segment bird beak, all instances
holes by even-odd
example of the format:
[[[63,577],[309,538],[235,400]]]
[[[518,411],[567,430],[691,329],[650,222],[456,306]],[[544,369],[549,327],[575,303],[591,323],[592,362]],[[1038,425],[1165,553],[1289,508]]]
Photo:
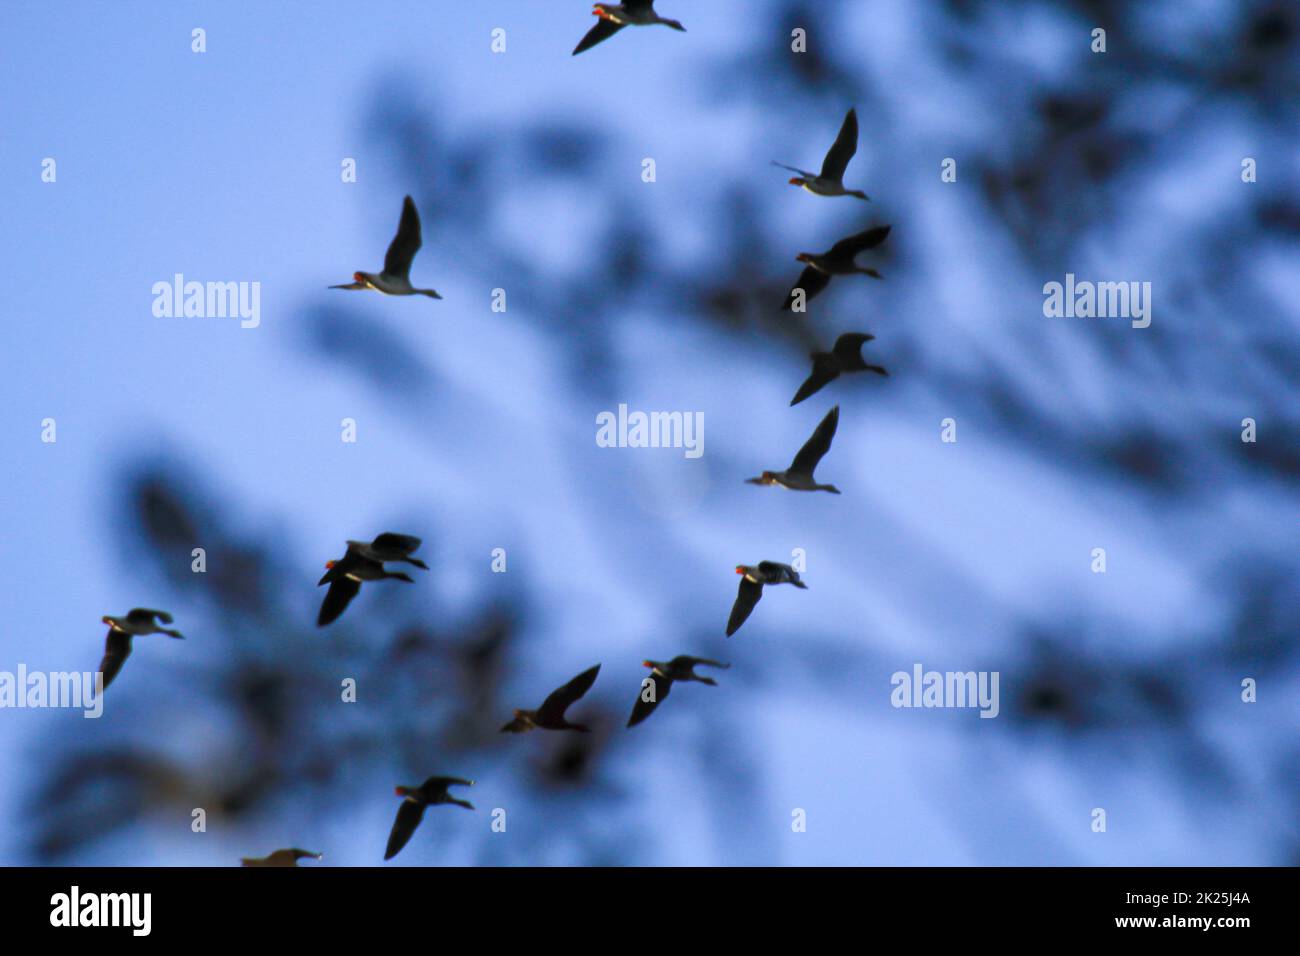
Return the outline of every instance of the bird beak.
[[[744,574],[745,570],[743,566],[738,566],[734,569],[736,574]]]
[[[405,796],[407,792],[408,788],[401,786],[397,786],[395,789],[395,795],[401,796]]]
[[[325,562],[325,569],[332,569],[335,565],[337,561],[332,560]]]
[[[108,624],[112,623],[109,616],[103,616],[101,619],[102,623]]]
[[[359,282],[365,282],[364,276],[359,272],[354,272],[354,281]]]
[[[650,661],[643,661],[642,666],[649,668],[651,668],[655,665]]]
[[[803,184],[803,182],[799,177],[789,179],[789,184],[799,186]]]

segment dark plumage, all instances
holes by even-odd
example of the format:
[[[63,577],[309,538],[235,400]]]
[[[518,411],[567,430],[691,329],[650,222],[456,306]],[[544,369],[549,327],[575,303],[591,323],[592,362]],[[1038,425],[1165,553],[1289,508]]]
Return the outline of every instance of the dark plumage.
[[[882,366],[867,364],[861,355],[861,345],[874,339],[872,334],[851,332],[839,336],[830,352],[814,352],[810,354],[813,364],[812,372],[800,387],[789,405],[796,405],[812,395],[844,373],[860,371],[870,371],[883,376],[890,374]]]
[[[790,565],[772,561],[762,561],[756,566],[736,566],[736,573],[743,575],[727,626],[726,635],[731,636],[743,625],[761,598],[764,584],[790,583],[801,589],[807,589],[807,585],[802,582],[799,575]]]
[[[855,260],[857,255],[866,250],[879,246],[891,232],[890,225],[873,228],[841,240],[825,253],[800,253],[796,259],[807,264],[796,285],[789,294],[782,308],[790,311],[796,301],[798,290],[803,289],[805,302],[810,301],[826,287],[834,275],[864,274],[878,279],[882,277],[875,269],[860,267]]]
[[[668,695],[675,681],[695,681],[716,687],[715,679],[695,674],[694,667],[698,665],[725,668],[731,666],[714,660],[684,655],[680,655],[667,662],[643,661],[643,666],[651,668],[651,674],[644,679],[627,724],[629,728],[644,721]]]
[[[565,713],[568,707],[585,695],[594,683],[601,665],[597,664],[577,676],[550,694],[537,710],[518,709],[514,711],[514,719],[501,728],[501,732],[522,733],[536,729],[589,731],[588,726],[568,722]]]
[[[418,787],[399,786],[395,788],[395,794],[404,797],[396,816],[387,844],[384,859],[390,860],[405,846],[419,825],[428,806],[440,804],[453,804],[470,810],[474,809],[471,803],[451,796],[448,788],[452,785],[472,786],[474,781],[461,778],[434,776],[427,779]]]

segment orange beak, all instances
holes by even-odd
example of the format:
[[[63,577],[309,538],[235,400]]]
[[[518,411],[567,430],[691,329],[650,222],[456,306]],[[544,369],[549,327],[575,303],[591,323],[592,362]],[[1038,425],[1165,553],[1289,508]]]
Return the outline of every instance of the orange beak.
[[[325,563],[326,569],[332,569],[335,565],[337,561],[331,560]]]
[[[742,566],[738,566],[734,569],[736,574],[744,574],[746,569]]]
[[[401,796],[405,796],[407,792],[407,788],[403,786],[397,786],[395,789],[395,795]]]
[[[803,184],[803,180],[799,178],[792,178],[788,181],[789,184],[799,186]]]
[[[360,272],[354,272],[354,281],[361,282],[365,282],[364,278]]]
[[[648,661],[643,661],[641,665],[648,668],[652,668],[654,666],[652,662]]]

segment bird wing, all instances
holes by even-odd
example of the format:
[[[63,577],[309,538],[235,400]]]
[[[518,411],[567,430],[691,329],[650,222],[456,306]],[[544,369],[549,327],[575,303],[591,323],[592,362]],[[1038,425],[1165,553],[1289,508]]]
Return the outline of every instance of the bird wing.
[[[814,353],[812,357],[813,361],[813,368],[810,375],[799,388],[795,396],[790,402],[791,406],[798,404],[818,391],[840,375],[840,365],[834,357],[825,353]]]
[[[422,820],[425,810],[425,804],[405,798],[399,807],[387,844],[384,859],[388,860],[395,856],[408,842]]]
[[[651,674],[647,679],[653,681],[654,687],[653,699],[647,701],[644,696],[647,689],[644,679],[639,689],[632,713],[626,726],[631,727],[644,721],[653,712],[660,702],[668,696],[673,682],[670,678],[657,674]]]
[[[448,786],[453,784],[457,785],[472,786],[474,782],[467,779],[444,776],[430,776],[421,786],[421,790],[428,790],[432,788],[445,792]]]
[[[390,551],[403,554],[409,554],[419,548],[421,544],[421,539],[417,537],[389,532],[381,534],[371,542],[371,548],[378,552],[386,552]]]
[[[831,352],[844,370],[860,370],[866,367],[860,351],[863,344],[874,339],[873,335],[865,333],[849,332],[841,335],[837,338]]]
[[[848,164],[856,152],[859,131],[855,109],[850,109],[845,119],[834,143],[826,155],[821,171],[821,177],[841,183]]]
[[[127,613],[126,618],[131,623],[154,623],[155,619],[167,624],[173,623],[173,617],[167,612],[155,609],[143,608],[134,608]]]
[[[330,582],[330,586],[322,603],[318,617],[317,625],[323,627],[337,620],[360,590],[360,583],[346,577],[340,576]]]
[[[639,10],[643,10],[647,11],[652,10],[654,0],[623,0],[623,6],[630,12],[635,12]]]
[[[830,258],[842,258],[851,260],[861,252],[875,247],[881,244],[889,234],[892,227],[887,225],[870,229],[860,233],[843,239],[836,243],[826,255]]]
[[[735,602],[730,615],[726,632],[727,636],[734,634],[746,620],[761,598],[762,590],[762,584],[750,581],[748,577],[742,577]]]
[[[623,25],[601,18],[597,22],[582,39],[570,55],[576,55],[589,49],[608,39],[622,29]]]
[[[803,271],[796,285],[790,292],[782,310],[790,310],[794,304],[796,289],[803,289],[805,294],[805,302],[809,301],[822,291],[830,283],[830,276],[809,264]]]
[[[412,262],[422,244],[420,220],[418,212],[411,196],[407,195],[404,200],[399,228],[386,253],[383,270],[385,274],[396,276],[408,276]]]
[[[107,688],[122,667],[132,648],[131,636],[111,627],[106,637],[105,652],[98,668],[103,675],[103,688]]]
[[[790,171],[795,172],[806,178],[811,178],[815,176],[813,172],[805,170],[772,160],[772,164]]]
[[[566,709],[573,703],[585,695],[594,683],[601,665],[597,665],[583,672],[564,685],[553,692],[546,698],[538,712],[539,722],[546,723],[562,720]]]
[[[830,448],[838,424],[839,406],[837,405],[828,412],[812,435],[796,455],[788,471],[812,476],[818,463]]]

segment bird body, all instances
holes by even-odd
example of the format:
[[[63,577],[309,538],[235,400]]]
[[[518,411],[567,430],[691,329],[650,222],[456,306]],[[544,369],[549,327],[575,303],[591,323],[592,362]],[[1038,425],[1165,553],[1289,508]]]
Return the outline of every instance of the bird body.
[[[599,19],[573,50],[572,55],[577,55],[610,38],[626,26],[640,26],[663,25],[684,33],[686,28],[677,20],[660,17],[654,9],[652,0],[626,0],[622,3],[595,3],[591,13]]]
[[[864,200],[870,199],[862,190],[847,190],[843,183],[843,176],[849,162],[856,153],[859,133],[856,109],[849,109],[836,140],[826,155],[820,173],[815,173],[774,161],[774,165],[800,174],[789,180],[789,184],[798,186],[815,195],[827,197],[850,196]]]
[[[452,796],[449,792],[450,785],[472,786],[474,781],[461,778],[434,776],[427,779],[418,787],[397,786],[394,793],[404,798],[398,810],[387,844],[384,859],[388,860],[395,856],[408,842],[423,818],[425,811],[429,806],[441,804],[452,804],[471,810],[475,808],[467,801]]]
[[[825,491],[836,494],[842,493],[833,484],[818,484],[814,476],[817,465],[830,447],[838,425],[839,405],[830,410],[807,441],[796,455],[789,468],[783,471],[763,471],[759,477],[746,479],[747,483],[766,486],[777,485],[796,491]]]
[[[701,665],[727,669],[730,665],[713,660],[685,655],[680,655],[667,662],[643,661],[643,666],[651,668],[651,675],[644,679],[627,724],[629,728],[645,720],[669,694],[673,683],[693,681],[715,686],[717,682],[712,678],[696,674],[693,667]]]
[[[809,354],[814,365],[811,374],[800,387],[790,405],[797,405],[843,374],[867,370],[883,376],[890,374],[882,366],[869,364],[861,356],[861,346],[874,338],[873,334],[850,332],[838,336],[830,352],[814,352]]]
[[[416,288],[410,282],[409,273],[414,258],[422,244],[420,218],[412,197],[407,195],[404,199],[399,228],[386,253],[383,270],[378,273],[358,271],[353,273],[354,283],[329,286],[333,289],[356,290],[374,290],[384,294],[401,296],[422,295],[436,299],[443,298],[435,290]]]
[[[764,585],[789,583],[800,589],[807,589],[807,585],[803,583],[798,573],[790,565],[772,561],[761,561],[757,566],[738,565],[735,570],[737,574],[743,575],[729,619],[726,632],[727,637],[732,636],[747,619],[761,598]]]
[[[565,715],[567,708],[587,693],[595,680],[601,665],[596,664],[550,694],[537,710],[515,709],[512,720],[501,728],[500,732],[523,733],[536,729],[589,731],[588,726],[569,722]]]
[[[154,609],[134,608],[124,617],[106,615],[101,618],[102,622],[109,625],[105,643],[105,651],[98,669],[103,676],[102,688],[106,689],[116,676],[131,653],[133,637],[156,633],[165,634],[175,639],[184,639],[179,631],[159,626],[159,622],[170,625],[174,619],[169,613]]]

